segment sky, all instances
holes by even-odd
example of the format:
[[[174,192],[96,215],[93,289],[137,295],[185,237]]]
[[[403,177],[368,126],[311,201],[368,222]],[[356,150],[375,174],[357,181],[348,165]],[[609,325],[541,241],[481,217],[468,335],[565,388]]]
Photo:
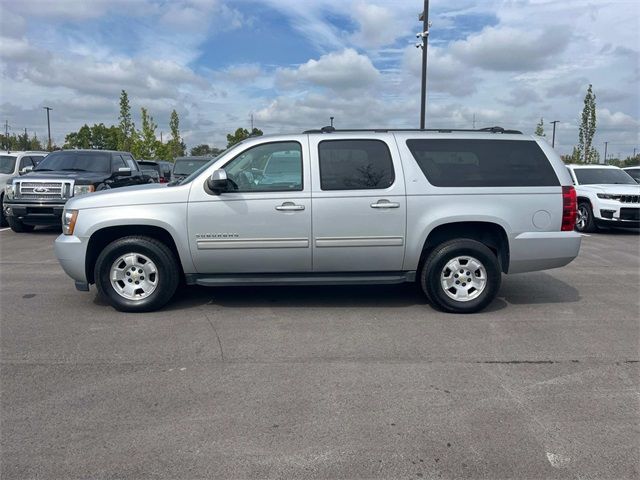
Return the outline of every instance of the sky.
[[[415,46],[422,0],[0,0],[0,122],[8,121],[11,133],[33,132],[46,139],[46,106],[50,106],[53,142],[62,146],[65,134],[87,123],[117,124],[120,90],[127,90],[137,126],[140,122],[140,107],[146,107],[166,136],[171,109],[179,112],[181,133],[188,148],[203,143],[224,148],[227,134],[239,127],[249,128],[252,122],[266,133],[298,132],[327,125],[332,115],[337,128],[419,127],[421,50]],[[476,128],[497,125],[533,133],[536,123],[543,117],[547,139],[551,140],[551,121],[558,120],[555,145],[559,153],[569,153],[577,142],[579,118],[588,84],[592,84],[596,96],[598,128],[594,144],[602,156],[606,140],[609,155],[625,157],[640,147],[640,0],[431,0],[429,16],[427,128]]]

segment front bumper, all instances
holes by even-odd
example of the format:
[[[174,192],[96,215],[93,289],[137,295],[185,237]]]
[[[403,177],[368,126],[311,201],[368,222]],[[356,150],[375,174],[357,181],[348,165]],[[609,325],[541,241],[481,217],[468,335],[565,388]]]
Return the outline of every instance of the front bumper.
[[[556,268],[565,266],[578,256],[582,236],[576,232],[524,232],[510,239],[510,259],[508,273],[521,273]]]
[[[85,261],[88,242],[88,239],[71,235],[60,234],[56,239],[54,243],[54,251],[57,258],[65,273],[73,279],[76,283],[76,287],[80,290],[88,289],[88,282],[86,276]]]
[[[5,199],[2,206],[5,216],[10,217],[14,217],[18,219],[22,222],[28,225],[60,225],[62,215],[66,201],[60,202],[20,202],[8,201]]]
[[[594,207],[593,210],[595,222],[599,225],[626,227],[640,226],[640,204],[636,203],[626,203],[615,200],[604,199],[600,199]]]

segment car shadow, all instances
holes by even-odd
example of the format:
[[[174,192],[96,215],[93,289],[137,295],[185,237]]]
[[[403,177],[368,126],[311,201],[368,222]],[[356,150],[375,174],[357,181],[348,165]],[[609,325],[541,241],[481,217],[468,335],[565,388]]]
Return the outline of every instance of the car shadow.
[[[182,286],[174,298],[164,309],[170,311],[199,307],[209,304],[232,308],[256,308],[265,307],[278,308],[287,307],[302,308],[307,307],[338,308],[399,308],[420,305],[428,306],[429,303],[417,285],[413,284],[395,285],[329,286],[254,286],[218,287]],[[548,274],[541,272],[520,275],[504,276],[502,286],[497,297],[483,312],[490,313],[504,309],[510,304],[514,305],[568,303],[577,302],[581,298],[576,288]]]

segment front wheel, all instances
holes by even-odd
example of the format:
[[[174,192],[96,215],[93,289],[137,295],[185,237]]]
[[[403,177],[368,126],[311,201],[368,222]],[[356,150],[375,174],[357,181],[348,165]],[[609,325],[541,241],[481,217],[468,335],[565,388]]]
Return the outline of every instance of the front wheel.
[[[591,233],[597,230],[592,209],[588,202],[580,202],[578,206],[576,221],[576,229],[578,232]]]
[[[176,258],[172,251],[163,243],[153,238],[141,236],[129,236],[114,241],[105,247],[97,259],[95,266],[95,274],[96,284],[99,294],[104,298],[117,310],[128,312],[141,312],[157,310],[169,301],[175,292],[179,282],[180,272]]]
[[[13,216],[7,216],[6,219],[9,226],[13,231],[17,233],[21,233],[30,232],[34,230],[35,226],[26,224],[17,218]]]
[[[477,241],[469,239],[458,239],[445,242],[436,247],[425,260],[420,279],[423,292],[434,306],[444,311],[454,313],[474,313],[483,309],[493,301],[499,290],[501,282],[501,271],[497,257],[487,246]]]

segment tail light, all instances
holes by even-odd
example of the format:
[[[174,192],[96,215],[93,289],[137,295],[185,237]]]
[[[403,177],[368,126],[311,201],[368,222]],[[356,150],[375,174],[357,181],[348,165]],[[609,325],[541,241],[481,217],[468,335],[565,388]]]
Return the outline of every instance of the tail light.
[[[159,182],[160,183],[168,183],[168,182],[167,178],[163,177],[160,177]]]
[[[563,207],[562,218],[561,231],[572,231],[575,226],[577,211],[577,201],[575,188],[572,186],[562,186],[562,201]]]

